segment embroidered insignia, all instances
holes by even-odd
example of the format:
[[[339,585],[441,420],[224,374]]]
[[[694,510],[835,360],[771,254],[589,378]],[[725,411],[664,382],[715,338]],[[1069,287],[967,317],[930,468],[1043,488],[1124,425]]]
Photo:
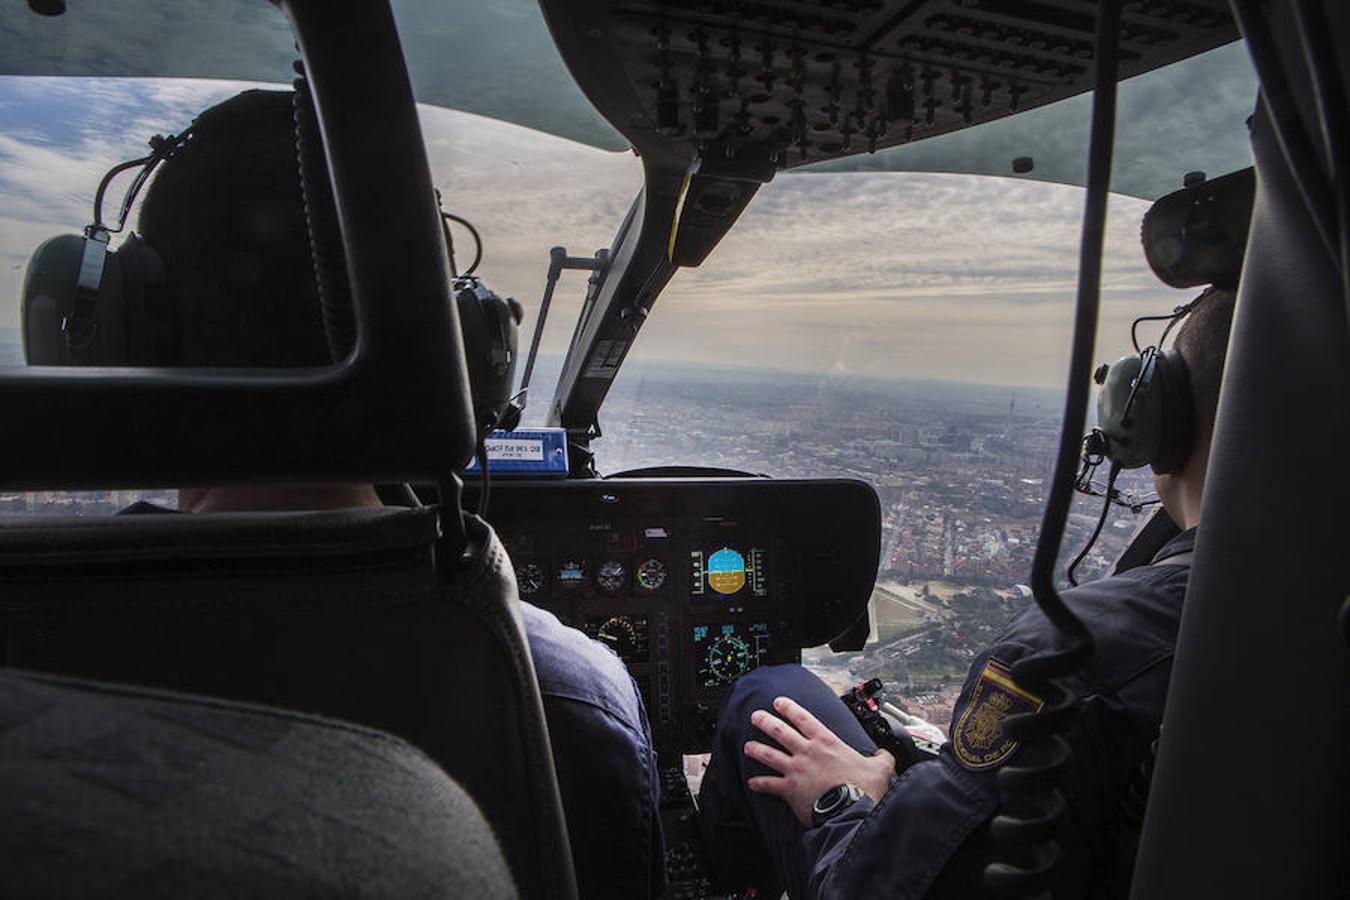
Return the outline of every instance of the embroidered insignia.
[[[1041,699],[1017,686],[1012,679],[1009,668],[999,661],[991,658],[986,664],[953,731],[953,750],[959,762],[969,769],[986,769],[1001,763],[1016,750],[1019,743],[1004,736],[1002,728],[1004,720],[1011,715],[1038,711],[1043,705]]]

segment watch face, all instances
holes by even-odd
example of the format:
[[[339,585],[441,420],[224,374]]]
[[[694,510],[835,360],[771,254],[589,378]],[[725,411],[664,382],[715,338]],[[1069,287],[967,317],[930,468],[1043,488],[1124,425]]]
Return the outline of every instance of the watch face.
[[[819,827],[836,815],[848,808],[863,795],[861,789],[849,784],[840,784],[831,787],[824,791],[813,804],[811,818],[813,827]]]
[[[814,810],[819,813],[826,814],[830,813],[845,797],[846,785],[838,784],[825,790],[815,801]]]

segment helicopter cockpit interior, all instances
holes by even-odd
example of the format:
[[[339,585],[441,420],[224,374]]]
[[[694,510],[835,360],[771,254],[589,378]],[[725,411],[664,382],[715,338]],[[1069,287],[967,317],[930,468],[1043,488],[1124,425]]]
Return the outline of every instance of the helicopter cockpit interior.
[[[711,751],[719,707],[738,678],[762,666],[806,662],[850,685],[881,674],[921,713],[1015,601],[1042,604],[1083,559],[1100,574],[1145,562],[1177,531],[1141,480],[1098,487],[1080,471],[1096,340],[1173,295],[1138,287],[1140,215],[1148,264],[1177,291],[1231,279],[1239,294],[1204,512],[1130,896],[1330,896],[1349,885],[1350,570],[1341,515],[1350,487],[1323,472],[1350,435],[1350,105],[1350,11],[1332,0],[585,0],[158,3],[32,0],[0,19],[0,157],[17,174],[0,177],[0,240],[14,302],[0,330],[0,818],[0,893],[30,896],[149,894],[578,897],[571,851],[588,837],[565,819],[520,604],[536,606],[615,651],[638,687],[660,771],[666,898],[725,897],[702,856],[687,759]],[[242,87],[291,84],[312,103],[305,188],[329,193],[339,276],[316,274],[331,365],[290,369],[161,368],[133,349],[157,319],[125,249],[137,192],[182,134],[99,182],[99,175]],[[60,515],[32,515],[36,497],[83,491],[171,504],[172,490],[218,484],[377,484],[383,508],[100,516],[60,499]],[[55,241],[57,214],[25,199],[19,184],[78,145],[80,160],[41,201],[96,209]],[[1002,896],[1031,896],[1048,877],[1033,866],[998,884]],[[970,266],[1007,244],[998,283]],[[982,292],[1003,286],[1010,297],[980,325]],[[962,220],[984,204],[1013,224]],[[1044,263],[1051,243],[1077,262]],[[958,401],[977,410],[938,425]],[[545,136],[536,153],[516,133]]]

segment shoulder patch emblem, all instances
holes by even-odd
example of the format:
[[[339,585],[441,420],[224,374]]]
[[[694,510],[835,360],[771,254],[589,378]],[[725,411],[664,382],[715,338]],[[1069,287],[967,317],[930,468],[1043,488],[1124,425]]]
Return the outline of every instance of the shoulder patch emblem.
[[[964,710],[960,715],[953,730],[953,750],[959,762],[967,768],[978,770],[996,766],[1010,756],[1018,746],[1018,742],[1004,737],[1002,729],[1004,719],[1011,715],[1039,711],[1043,704],[1041,699],[1016,685],[1007,666],[992,657],[982,670]]]

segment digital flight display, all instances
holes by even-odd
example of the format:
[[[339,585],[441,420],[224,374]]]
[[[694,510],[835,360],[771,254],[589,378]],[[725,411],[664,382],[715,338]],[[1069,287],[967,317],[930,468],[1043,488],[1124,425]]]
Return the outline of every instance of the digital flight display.
[[[556,580],[559,586],[566,589],[576,589],[586,584],[588,579],[587,564],[584,558],[575,556],[566,558],[560,562],[556,571]]]
[[[761,548],[715,544],[691,552],[691,596],[706,601],[720,601],[738,599],[756,599],[766,597],[768,592],[766,572],[766,552]]]
[[[770,632],[768,624],[763,622],[697,625],[692,628],[693,656],[697,666],[696,682],[700,687],[713,688],[731,684],[735,679],[763,663],[769,650]]]

